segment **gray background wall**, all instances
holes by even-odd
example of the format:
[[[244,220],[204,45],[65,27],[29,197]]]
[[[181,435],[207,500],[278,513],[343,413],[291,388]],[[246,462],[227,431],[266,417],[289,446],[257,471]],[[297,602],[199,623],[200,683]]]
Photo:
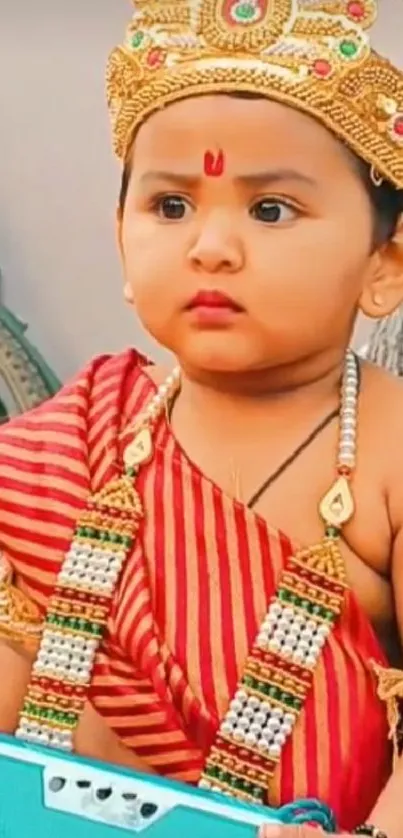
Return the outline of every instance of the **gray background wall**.
[[[113,217],[120,172],[110,151],[109,130],[104,101],[103,70],[108,50],[120,39],[131,10],[129,0],[71,0],[67,3],[48,0],[0,0],[0,266],[3,276],[3,301],[31,325],[28,333],[61,377],[67,377],[95,353],[119,349],[130,343],[156,353],[122,302],[120,272],[114,245]],[[380,0],[381,9],[374,43],[403,66],[403,0]]]

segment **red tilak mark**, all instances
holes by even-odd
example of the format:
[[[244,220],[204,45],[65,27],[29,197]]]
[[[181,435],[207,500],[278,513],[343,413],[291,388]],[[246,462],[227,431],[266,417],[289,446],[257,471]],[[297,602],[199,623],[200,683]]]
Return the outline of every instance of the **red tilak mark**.
[[[206,151],[204,159],[204,171],[207,176],[212,177],[221,177],[224,172],[225,162],[224,153],[221,149],[216,156],[210,151]]]

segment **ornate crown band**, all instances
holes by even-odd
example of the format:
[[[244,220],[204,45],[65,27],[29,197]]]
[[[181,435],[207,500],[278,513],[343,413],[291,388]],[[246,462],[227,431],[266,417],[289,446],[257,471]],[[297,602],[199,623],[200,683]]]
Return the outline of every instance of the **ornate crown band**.
[[[389,179],[397,188],[403,189],[403,73],[370,48],[368,31],[376,18],[377,0],[137,0],[124,45],[116,48],[110,56],[107,71],[107,95],[113,130],[114,148],[119,158],[123,159],[136,129],[153,112],[179,99],[209,93],[251,92],[287,104],[315,117],[385,178]]]

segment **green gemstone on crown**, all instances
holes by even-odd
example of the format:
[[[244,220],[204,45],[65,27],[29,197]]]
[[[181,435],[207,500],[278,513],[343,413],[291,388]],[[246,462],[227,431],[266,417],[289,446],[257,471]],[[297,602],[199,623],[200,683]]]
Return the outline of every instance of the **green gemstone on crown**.
[[[356,42],[351,40],[343,40],[340,44],[340,51],[343,56],[347,58],[353,58],[357,54],[358,50],[358,46]]]
[[[234,19],[242,23],[254,22],[259,19],[261,14],[260,10],[254,3],[244,0],[244,2],[236,2],[232,10],[232,14]]]
[[[253,18],[255,11],[253,7],[250,3],[242,3],[235,7],[234,11],[235,17],[236,17],[242,20],[249,20]]]
[[[145,33],[140,31],[134,34],[131,39],[131,48],[136,49],[140,48],[143,43],[145,37]]]

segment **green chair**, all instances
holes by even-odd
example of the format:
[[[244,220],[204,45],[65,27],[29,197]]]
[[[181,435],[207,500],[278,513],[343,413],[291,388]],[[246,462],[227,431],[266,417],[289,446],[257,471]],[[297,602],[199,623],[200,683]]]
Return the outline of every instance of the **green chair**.
[[[0,423],[4,423],[12,417],[38,406],[42,402],[55,394],[61,388],[61,383],[49,367],[37,350],[26,337],[27,326],[20,321],[15,315],[4,306],[0,304]]]

